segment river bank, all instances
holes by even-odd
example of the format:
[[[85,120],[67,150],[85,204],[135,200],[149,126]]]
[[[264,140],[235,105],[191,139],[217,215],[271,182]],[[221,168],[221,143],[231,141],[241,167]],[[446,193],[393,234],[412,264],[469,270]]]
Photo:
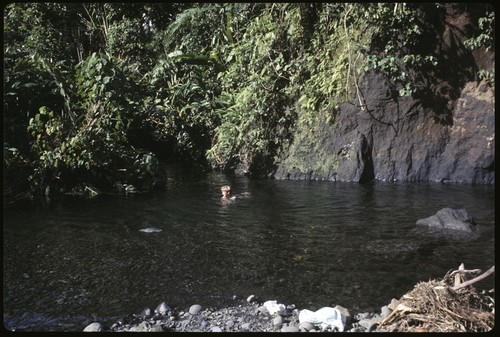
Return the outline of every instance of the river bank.
[[[235,299],[234,305],[223,308],[205,308],[197,303],[185,308],[172,308],[165,302],[160,303],[154,310],[146,308],[139,314],[133,314],[118,320],[111,325],[107,325],[100,322],[92,322],[85,327],[84,331],[117,332],[161,332],[165,331],[178,332],[306,332],[310,331],[325,332],[340,331],[337,326],[326,324],[313,324],[309,322],[300,322],[299,315],[302,310],[297,308],[292,304],[276,304],[283,309],[275,312],[269,310],[269,303],[275,301],[259,301],[252,295],[245,299]],[[390,314],[397,300],[393,299],[392,304],[382,307],[380,313],[370,313],[366,312],[353,314],[347,309],[338,305],[333,308],[341,314],[341,319],[345,328],[341,331],[356,332],[367,332],[374,329],[377,323],[381,321]]]
[[[235,300],[235,305],[218,309],[206,308],[196,303],[188,308],[172,308],[164,302],[160,303],[154,311],[147,308],[137,315],[130,315],[118,320],[109,326],[100,322],[89,323],[82,331],[89,332],[243,332],[349,332],[354,333],[377,332],[489,332],[494,327],[495,315],[491,307],[495,303],[488,300],[484,293],[480,294],[474,288],[464,289],[458,292],[450,291],[439,282],[431,281],[418,283],[413,290],[398,300],[393,298],[388,305],[382,307],[380,313],[361,312],[353,314],[347,309],[340,306],[322,308],[314,312],[307,309],[297,309],[294,305],[276,304],[276,301],[257,302],[252,294],[246,301]],[[276,311],[271,308],[282,307]]]
[[[205,308],[201,305],[195,303],[188,308],[172,308],[163,301],[153,310],[146,308],[138,315],[132,315],[118,320],[108,327],[100,322],[89,323],[83,330],[90,332],[231,332],[404,332],[484,332],[491,331],[495,324],[494,288],[488,291],[478,291],[471,284],[494,273],[494,266],[481,275],[469,280],[463,275],[470,274],[479,274],[480,270],[465,270],[462,264],[458,270],[446,274],[442,280],[431,280],[416,284],[413,289],[398,299],[393,298],[390,303],[381,307],[380,313],[361,312],[355,313],[339,305],[332,307],[324,307],[314,311],[307,309],[298,309],[292,304],[283,304],[273,300],[262,301],[251,294],[246,300],[234,298],[236,304],[223,308]]]
[[[381,307],[379,312],[357,312],[338,305],[319,308],[298,308],[293,304],[284,304],[274,300],[264,300],[251,294],[246,299],[233,296],[233,302],[219,307],[212,307],[195,304],[184,307],[172,307],[166,302],[159,303],[154,309],[146,307],[139,313],[121,315],[110,317],[88,317],[80,316],[81,320],[76,319],[70,326],[55,318],[52,327],[43,331],[126,332],[349,332],[359,333],[368,332],[486,332],[493,329],[495,321],[494,289],[478,291],[472,284],[494,273],[494,266],[487,271],[473,279],[461,275],[476,275],[482,271],[478,269],[469,270],[461,269],[447,273],[443,279],[417,283],[414,288],[398,299],[393,298],[388,304]],[[4,314],[4,326],[8,331],[17,332],[39,331],[36,317],[25,317],[33,323],[28,325],[13,320]],[[39,316],[39,323],[43,325],[44,318]]]

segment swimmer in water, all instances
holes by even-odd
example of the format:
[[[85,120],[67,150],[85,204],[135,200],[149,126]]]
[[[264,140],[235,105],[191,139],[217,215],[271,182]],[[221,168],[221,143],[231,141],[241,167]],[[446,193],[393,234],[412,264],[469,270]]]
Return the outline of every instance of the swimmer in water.
[[[230,186],[226,185],[221,187],[221,191],[222,195],[221,199],[224,200],[233,200],[237,197],[231,195],[231,190]]]

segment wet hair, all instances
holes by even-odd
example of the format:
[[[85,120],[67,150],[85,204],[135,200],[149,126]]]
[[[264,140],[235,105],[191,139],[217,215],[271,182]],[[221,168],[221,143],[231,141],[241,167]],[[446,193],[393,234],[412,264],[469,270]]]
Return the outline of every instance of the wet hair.
[[[230,186],[226,185],[221,187],[221,191],[226,191],[230,192],[231,190]]]

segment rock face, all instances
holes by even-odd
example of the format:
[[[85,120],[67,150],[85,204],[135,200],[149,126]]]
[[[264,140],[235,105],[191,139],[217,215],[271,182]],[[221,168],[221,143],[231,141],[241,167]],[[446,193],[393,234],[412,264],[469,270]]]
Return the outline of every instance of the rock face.
[[[471,233],[477,230],[477,227],[471,215],[464,209],[458,209],[444,208],[439,211],[434,215],[425,219],[421,219],[417,220],[416,224],[421,225],[426,225],[432,228],[437,229],[442,229],[458,231],[464,232]]]
[[[278,179],[310,179],[366,182],[374,179],[382,181],[430,181],[475,184],[494,184],[495,122],[495,90],[484,82],[477,82],[476,74],[479,69],[494,69],[494,52],[469,52],[453,41],[464,41],[467,37],[445,28],[450,22],[443,22],[435,30],[436,38],[429,43],[434,43],[442,66],[436,73],[428,74],[429,82],[419,84],[426,87],[428,94],[419,98],[399,97],[397,89],[387,83],[386,78],[377,73],[367,73],[359,86],[361,94],[351,100],[357,104],[346,103],[341,106],[335,118],[335,123],[318,126],[310,139],[300,136],[295,137],[289,149],[278,161],[274,177]],[[456,20],[452,23],[467,33],[468,22],[465,15],[452,13]],[[452,60],[454,67],[448,66]]]
[[[453,124],[449,130],[449,141],[441,155],[438,167],[431,179],[457,182],[494,184],[495,131],[494,93],[483,83],[478,86],[473,83],[468,83],[465,87],[454,111]]]
[[[484,83],[478,84],[471,82],[466,84],[451,114],[452,120],[446,123],[441,123],[437,113],[423,107],[420,103],[409,98],[399,98],[399,102],[389,101],[381,96],[383,80],[376,75],[372,75],[366,82],[367,93],[373,107],[370,113],[355,107],[344,105],[340,111],[337,126],[330,129],[324,128],[324,136],[328,141],[322,148],[323,154],[312,151],[303,153],[296,161],[307,162],[324,161],[325,150],[331,162],[337,163],[320,170],[303,172],[299,169],[280,163],[274,177],[278,179],[311,179],[366,182],[374,179],[382,181],[428,181],[476,184],[494,184],[495,124],[494,91]]]

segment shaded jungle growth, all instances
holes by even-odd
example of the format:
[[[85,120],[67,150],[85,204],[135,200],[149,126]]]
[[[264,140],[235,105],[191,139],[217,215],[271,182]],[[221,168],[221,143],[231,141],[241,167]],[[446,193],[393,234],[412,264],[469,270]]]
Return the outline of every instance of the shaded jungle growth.
[[[466,80],[485,77],[494,86],[494,71],[474,68],[471,53],[494,48],[494,11],[486,4],[471,5],[381,3],[367,4],[345,3],[304,4],[272,3],[167,3],[120,4],[114,3],[13,3],[4,8],[4,79],[4,167],[5,177],[4,195],[10,201],[57,192],[94,194],[101,190],[127,193],[162,188],[161,161],[184,161],[204,168],[266,176],[275,170],[277,161],[287,152],[298,154],[309,149],[321,150],[323,140],[317,137],[325,127],[335,126],[339,106],[345,102],[367,109],[358,85],[366,72],[374,71],[383,74],[391,86],[389,97],[413,96],[423,104],[438,105],[446,111],[449,97],[455,97]],[[436,50],[434,42],[445,30],[452,44],[466,36],[469,50],[455,56],[452,50]],[[477,24],[464,33],[443,25],[442,16],[469,14]],[[442,66],[443,62],[458,62],[472,66],[457,70]],[[336,163],[325,155],[321,162],[311,164],[335,168]],[[436,80],[449,77],[451,71],[454,82],[436,86]],[[291,146],[293,139],[300,140],[301,147]]]

